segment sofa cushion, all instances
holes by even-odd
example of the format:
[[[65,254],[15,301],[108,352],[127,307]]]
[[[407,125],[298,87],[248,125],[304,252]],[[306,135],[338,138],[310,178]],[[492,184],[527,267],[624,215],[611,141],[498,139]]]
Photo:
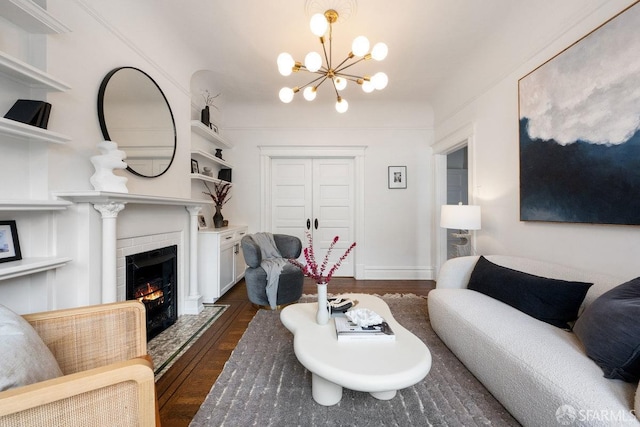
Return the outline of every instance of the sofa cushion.
[[[588,290],[592,283],[568,281],[537,276],[494,264],[481,256],[478,260],[473,270],[468,284],[468,288],[482,293],[509,305],[537,319],[558,327],[568,329],[569,323],[576,320],[580,306]]]
[[[34,383],[61,376],[63,374],[58,364],[50,350],[44,343],[30,324],[22,317],[0,304],[0,356],[0,391]]]
[[[587,307],[576,323],[573,330],[585,347],[587,355],[599,365],[607,378],[623,380],[629,382],[637,382],[640,378],[640,327],[638,321],[640,317],[640,277],[620,285],[603,294]]]

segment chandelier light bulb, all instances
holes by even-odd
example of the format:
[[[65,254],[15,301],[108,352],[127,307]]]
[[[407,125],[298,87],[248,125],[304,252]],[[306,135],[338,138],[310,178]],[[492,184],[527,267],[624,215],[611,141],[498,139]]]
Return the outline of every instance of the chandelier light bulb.
[[[370,93],[374,91],[375,89],[375,88],[372,82],[370,81],[365,80],[362,84],[362,88],[365,93]]]
[[[322,58],[320,54],[312,51],[308,53],[305,57],[305,66],[309,72],[315,72],[319,70],[322,64]]]
[[[372,82],[375,89],[380,90],[384,89],[387,86],[388,82],[388,78],[386,74],[382,72],[378,72],[373,76],[371,78],[371,82]]]
[[[316,87],[309,86],[304,89],[303,94],[304,98],[308,101],[313,101],[316,97],[317,94]]]
[[[352,53],[357,56],[361,57],[366,55],[369,51],[370,44],[368,39],[364,36],[359,36],[354,39],[352,46]]]
[[[329,24],[323,13],[318,13],[313,15],[310,21],[310,26],[311,32],[315,35],[319,37],[323,36],[326,32],[328,28]]]
[[[347,84],[347,79],[346,79],[342,77],[335,77],[334,79],[334,83],[337,90],[340,91],[344,90],[346,88]]]
[[[385,59],[388,53],[388,48],[386,44],[381,42],[375,44],[371,52],[373,60],[381,61]]]
[[[343,113],[347,111],[348,109],[348,102],[340,97],[338,97],[338,99],[335,105],[336,111],[340,113]]]
[[[280,73],[284,76],[290,75],[295,64],[293,57],[288,53],[284,52],[278,55],[277,62],[278,68]]]
[[[294,94],[294,93],[293,89],[287,87],[283,87],[279,92],[279,96],[280,100],[284,103],[289,103],[293,100]]]

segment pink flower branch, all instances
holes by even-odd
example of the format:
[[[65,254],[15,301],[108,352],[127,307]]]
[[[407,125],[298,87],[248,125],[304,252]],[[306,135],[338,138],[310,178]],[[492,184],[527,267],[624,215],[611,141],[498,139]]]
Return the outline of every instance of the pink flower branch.
[[[342,263],[356,246],[354,241],[345,252],[333,266],[329,270],[328,274],[325,277],[324,273],[329,263],[329,257],[339,240],[339,236],[335,236],[329,247],[318,272],[318,265],[315,258],[315,254],[313,248],[313,239],[309,231],[306,231],[306,234],[308,242],[308,247],[304,248],[303,252],[306,263],[304,265],[295,259],[289,259],[290,263],[300,268],[305,276],[312,278],[317,283],[329,283],[334,274],[339,268]]]

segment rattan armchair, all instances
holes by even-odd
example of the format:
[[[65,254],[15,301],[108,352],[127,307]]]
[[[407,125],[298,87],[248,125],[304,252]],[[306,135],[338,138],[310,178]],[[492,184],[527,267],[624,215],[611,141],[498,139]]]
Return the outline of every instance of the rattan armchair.
[[[0,426],[154,426],[157,422],[157,414],[153,365],[147,354],[145,308],[139,301],[125,301],[117,303],[32,314],[23,316],[36,330],[55,357],[64,375],[57,378],[0,392]]]

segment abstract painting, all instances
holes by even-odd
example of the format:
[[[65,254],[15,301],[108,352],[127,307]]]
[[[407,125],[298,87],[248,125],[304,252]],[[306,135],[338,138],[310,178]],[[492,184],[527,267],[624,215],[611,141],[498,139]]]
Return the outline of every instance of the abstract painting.
[[[519,80],[520,208],[520,220],[525,221],[538,221],[640,225],[640,30],[640,3],[637,2],[530,73]]]

